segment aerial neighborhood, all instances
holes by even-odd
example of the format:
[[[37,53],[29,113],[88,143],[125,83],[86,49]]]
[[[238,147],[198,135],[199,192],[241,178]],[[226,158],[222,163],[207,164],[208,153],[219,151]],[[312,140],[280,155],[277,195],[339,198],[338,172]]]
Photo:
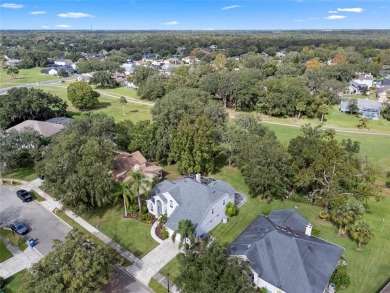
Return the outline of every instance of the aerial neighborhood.
[[[3,30],[0,45],[1,66],[0,101],[0,292],[206,292],[316,293],[353,292],[390,292],[390,212],[390,35],[388,30],[360,31],[305,30],[291,31],[96,31],[92,29],[79,31],[31,30]],[[239,9],[235,5],[221,10]],[[72,12],[70,19],[80,15]]]

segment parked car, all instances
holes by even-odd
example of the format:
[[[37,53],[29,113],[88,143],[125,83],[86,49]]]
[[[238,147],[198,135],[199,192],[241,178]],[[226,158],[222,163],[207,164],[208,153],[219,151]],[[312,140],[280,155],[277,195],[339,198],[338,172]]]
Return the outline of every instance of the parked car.
[[[18,190],[16,193],[19,198],[24,202],[28,202],[32,201],[33,198],[32,197],[29,193],[28,191],[24,190]]]
[[[28,228],[20,222],[16,220],[10,224],[11,229],[15,232],[20,235],[23,235],[27,233],[28,232]]]

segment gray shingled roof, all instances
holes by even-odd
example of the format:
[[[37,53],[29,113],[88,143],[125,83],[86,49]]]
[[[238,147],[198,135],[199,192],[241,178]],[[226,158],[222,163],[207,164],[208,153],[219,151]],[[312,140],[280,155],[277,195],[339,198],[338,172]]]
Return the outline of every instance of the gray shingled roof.
[[[343,248],[315,237],[306,235],[298,232],[296,233],[290,230],[281,229],[267,217],[261,215],[250,224],[230,246],[230,253],[233,255],[244,255],[249,259],[252,269],[264,280],[286,292],[315,293],[322,293],[326,287],[333,272],[343,252]]]
[[[289,210],[276,210],[270,213],[268,217],[268,218],[273,221],[276,225],[286,229],[287,228],[291,229],[298,232],[305,233],[306,227],[309,223],[309,222],[293,209]]]
[[[150,200],[154,201],[153,197],[159,194],[167,192],[172,196],[179,205],[170,216],[165,226],[173,230],[178,229],[178,224],[181,220],[186,219],[191,220],[195,227],[197,226],[211,204],[226,193],[227,190],[233,191],[234,195],[235,190],[228,184],[221,181],[217,184],[212,186],[207,186],[197,182],[189,178],[183,178],[185,179],[180,179],[170,182],[165,180],[156,185],[154,189],[151,191]]]

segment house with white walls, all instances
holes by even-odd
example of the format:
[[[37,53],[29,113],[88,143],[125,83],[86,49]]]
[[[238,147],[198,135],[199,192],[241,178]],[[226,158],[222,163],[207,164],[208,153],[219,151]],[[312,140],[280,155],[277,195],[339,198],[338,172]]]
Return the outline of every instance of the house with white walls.
[[[327,292],[328,288],[333,288],[329,281],[337,266],[344,249],[341,247],[311,235],[312,231],[312,225],[293,209],[291,210],[275,210],[268,216],[260,215],[236,238],[229,247],[230,254],[241,258],[250,263],[253,281],[258,288],[266,288],[269,293],[288,293],[292,292],[309,293],[322,293]]]
[[[195,239],[206,234],[220,223],[226,218],[225,210],[227,204],[234,201],[236,191],[230,184],[223,181],[203,177],[198,173],[194,179],[189,177],[171,181],[163,181],[156,185],[151,191],[149,199],[146,200],[149,212],[157,218],[164,214],[167,215],[168,219],[164,226],[171,236],[178,227],[180,220],[190,220],[195,227]]]

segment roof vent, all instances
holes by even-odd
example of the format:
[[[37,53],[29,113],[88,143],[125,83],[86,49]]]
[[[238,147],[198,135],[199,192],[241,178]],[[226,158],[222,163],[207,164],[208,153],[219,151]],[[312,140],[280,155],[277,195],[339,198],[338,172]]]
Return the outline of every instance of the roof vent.
[[[198,173],[196,175],[196,181],[199,183],[201,183],[201,175],[202,174]]]

